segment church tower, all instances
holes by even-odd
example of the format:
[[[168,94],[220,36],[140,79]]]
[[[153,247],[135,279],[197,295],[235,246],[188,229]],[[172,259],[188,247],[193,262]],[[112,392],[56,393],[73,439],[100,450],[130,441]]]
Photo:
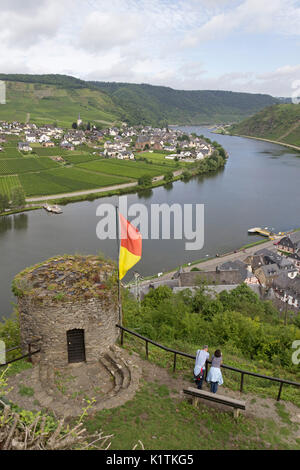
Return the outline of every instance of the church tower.
[[[77,122],[77,126],[80,127],[83,123],[82,119],[81,121],[80,112],[78,118]]]

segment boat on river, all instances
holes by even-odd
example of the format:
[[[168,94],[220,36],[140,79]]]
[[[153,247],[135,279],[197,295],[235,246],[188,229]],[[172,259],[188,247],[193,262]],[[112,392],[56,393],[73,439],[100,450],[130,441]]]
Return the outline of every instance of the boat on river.
[[[61,208],[59,206],[55,205],[52,206],[47,203],[42,207],[47,211],[47,212],[57,214],[62,214],[63,212]]]
[[[257,227],[256,227],[248,230],[248,233],[251,234],[258,234],[262,236],[270,238],[270,240],[274,240],[282,238],[286,233],[284,232],[275,233],[272,231],[268,229],[268,227],[263,228]]]

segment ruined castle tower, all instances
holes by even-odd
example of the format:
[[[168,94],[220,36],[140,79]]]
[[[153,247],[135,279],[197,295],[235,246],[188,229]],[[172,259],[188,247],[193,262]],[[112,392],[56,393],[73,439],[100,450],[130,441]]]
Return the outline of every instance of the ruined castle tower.
[[[65,256],[52,259],[19,274],[14,281],[13,290],[18,299],[18,305],[21,334],[21,342],[24,353],[28,353],[28,344],[33,343],[32,350],[40,349],[40,353],[32,358],[34,363],[40,362],[60,367],[72,363],[86,362],[90,363],[98,361],[100,355],[104,353],[115,344],[119,334],[119,330],[116,326],[119,316],[117,294],[117,271],[113,263],[94,256]]]

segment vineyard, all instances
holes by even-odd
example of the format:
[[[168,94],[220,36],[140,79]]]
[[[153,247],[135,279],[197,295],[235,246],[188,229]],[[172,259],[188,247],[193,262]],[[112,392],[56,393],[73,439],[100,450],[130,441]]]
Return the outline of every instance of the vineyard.
[[[137,179],[144,175],[148,175],[152,177],[164,174],[167,169],[163,165],[159,165],[149,164],[142,162],[129,161],[111,160],[103,160],[99,161],[80,164],[79,167],[92,171],[114,175],[118,175],[127,177]]]
[[[0,177],[0,194],[6,194],[9,198],[11,195],[11,189],[17,187],[21,186],[20,181],[18,176],[8,176],[6,177]]]
[[[57,167],[59,165],[54,161],[49,158],[45,157],[40,159],[34,158],[30,158],[6,159],[8,160],[2,159],[0,161],[0,175],[19,174],[28,172],[32,172],[44,170]]]
[[[22,154],[18,151],[16,147],[11,147],[5,146],[3,151],[0,152],[0,159],[7,159],[11,158],[14,159],[18,158],[22,158]]]
[[[0,153],[0,193],[10,195],[12,187],[22,186],[27,197],[47,196],[57,194],[69,193],[118,185],[134,181],[145,175],[153,178],[166,173],[170,168],[175,166],[175,162],[165,160],[165,154],[153,153],[141,154],[140,156],[149,160],[127,161],[101,158],[99,154],[93,155],[94,150],[86,145],[79,146],[73,151],[63,149],[57,146],[50,148],[43,147],[38,144],[32,144],[33,153],[23,154],[17,150],[17,141],[12,137],[3,145],[3,149]],[[63,162],[57,162],[49,157],[61,156],[65,161],[67,165]]]
[[[45,196],[53,194],[58,194],[71,192],[98,188],[130,182],[128,178],[111,175],[101,174],[96,174],[76,168],[59,168],[61,169],[50,170],[37,173],[20,174],[20,182],[24,189],[27,196]]]

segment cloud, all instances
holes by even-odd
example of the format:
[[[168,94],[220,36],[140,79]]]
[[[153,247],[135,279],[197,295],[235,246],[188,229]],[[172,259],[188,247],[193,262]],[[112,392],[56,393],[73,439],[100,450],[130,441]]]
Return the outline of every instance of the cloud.
[[[134,13],[109,13],[93,12],[88,15],[81,30],[79,41],[80,46],[93,51],[100,51],[117,46],[121,47],[130,43],[135,40],[142,30],[143,23],[142,21],[142,17]]]
[[[169,0],[82,0],[0,0],[0,64],[1,72],[61,73],[73,75],[84,79],[114,81],[142,82],[169,86],[179,89],[222,89],[268,93],[290,96],[292,83],[300,77],[300,67],[297,63],[297,50],[300,44],[299,36],[300,13],[299,0],[274,0],[267,2],[260,0]],[[280,47],[268,61],[264,56],[267,50],[272,54],[272,41],[280,39]],[[241,38],[243,52],[248,51],[251,59],[241,61],[241,48],[235,46],[235,42]],[[260,38],[259,33],[263,33],[267,46]]]
[[[201,26],[186,34],[186,35],[181,45],[188,47],[195,46],[202,42],[223,38],[236,31],[255,34],[270,31],[276,31],[277,34],[291,34],[296,35],[300,34],[299,28],[300,14],[300,8],[296,6],[295,0],[273,0],[268,2],[264,2],[260,0],[245,0],[234,8],[226,9],[220,13],[213,16]]]
[[[63,12],[67,4],[69,4],[69,0],[63,5],[57,0],[43,0],[39,3],[31,1],[22,3],[16,0],[14,0],[5,4],[1,5],[0,28],[0,38],[2,45],[6,44],[14,48],[26,49],[30,46],[35,45],[41,40],[46,39],[53,38],[58,32],[63,20]],[[26,8],[24,9],[25,4]]]

